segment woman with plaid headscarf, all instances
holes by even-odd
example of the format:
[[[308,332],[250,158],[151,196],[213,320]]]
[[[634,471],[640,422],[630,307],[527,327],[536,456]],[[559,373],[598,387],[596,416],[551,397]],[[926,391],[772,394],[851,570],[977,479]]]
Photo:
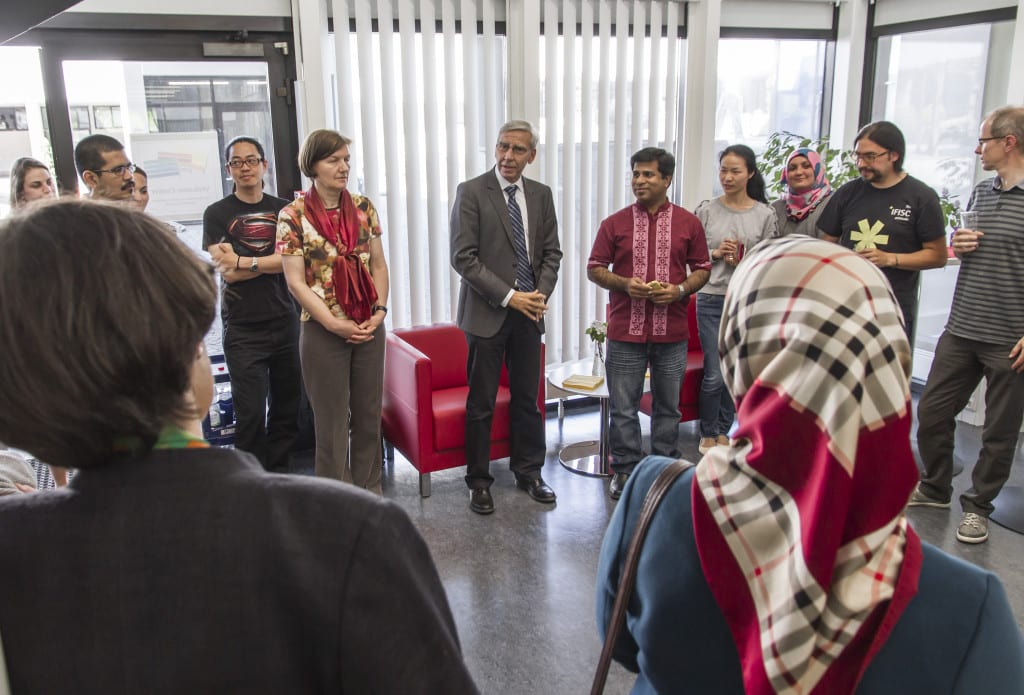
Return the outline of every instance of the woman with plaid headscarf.
[[[910,349],[895,300],[881,271],[854,253],[808,237],[786,237],[764,243],[748,253],[728,290],[719,341],[726,383],[737,404],[740,425],[729,447],[716,447],[674,483],[655,515],[640,558],[636,589],[629,604],[625,631],[618,637],[615,659],[639,674],[634,692],[739,693],[1019,693],[1024,682],[1024,642],[998,578],[922,543],[905,518],[905,507],[919,475],[911,451]],[[651,457],[635,470],[613,515],[601,552],[597,596],[598,623],[603,634],[618,586],[621,565],[647,491],[670,460]]]

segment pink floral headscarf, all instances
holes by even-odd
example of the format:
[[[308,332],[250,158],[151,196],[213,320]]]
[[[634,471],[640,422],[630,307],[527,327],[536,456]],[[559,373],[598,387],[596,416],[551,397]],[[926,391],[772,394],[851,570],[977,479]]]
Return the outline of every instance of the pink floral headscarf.
[[[817,152],[808,148],[799,148],[791,154],[782,173],[782,183],[787,189],[787,215],[790,220],[799,221],[804,219],[831,193],[832,189],[827,179],[824,165],[820,156]],[[798,192],[793,190],[788,184],[788,168],[793,159],[801,155],[808,159],[814,170],[814,182],[811,188]]]

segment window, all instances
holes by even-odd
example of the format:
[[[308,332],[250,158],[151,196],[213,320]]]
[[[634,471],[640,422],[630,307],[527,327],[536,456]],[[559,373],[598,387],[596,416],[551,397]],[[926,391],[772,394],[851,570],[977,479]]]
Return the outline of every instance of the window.
[[[878,42],[877,65],[872,104],[872,120],[886,119],[895,122],[903,132],[907,142],[906,168],[914,176],[965,204],[973,187],[976,159],[974,152],[978,130],[984,110],[984,96],[992,24],[976,24],[880,37]]]
[[[97,129],[118,129],[122,128],[120,106],[93,106],[93,118]]]
[[[69,112],[71,123],[71,127],[73,131],[84,131],[91,132],[90,117],[90,111],[88,106],[69,106]]]
[[[204,62],[176,61],[64,60],[63,65],[74,143],[96,130],[122,142],[130,159],[147,172],[151,199],[147,212],[165,220],[200,220],[206,206],[231,190],[231,179],[224,173],[222,154],[225,143],[240,134],[258,138],[268,153],[269,170],[264,179],[266,192],[276,194],[276,167],[267,63],[259,61]]]
[[[762,151],[768,138],[775,132],[788,131],[806,137],[817,138],[820,134],[827,41],[822,40],[725,38],[720,40],[718,58],[718,89],[716,115],[715,152],[719,152],[730,144],[744,143],[758,152]]]

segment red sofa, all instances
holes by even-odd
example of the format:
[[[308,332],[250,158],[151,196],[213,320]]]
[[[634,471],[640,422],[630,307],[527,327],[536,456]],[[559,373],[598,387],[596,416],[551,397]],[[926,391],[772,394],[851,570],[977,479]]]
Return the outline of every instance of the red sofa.
[[[382,424],[383,437],[404,455],[420,473],[420,494],[424,497],[430,496],[430,472],[465,466],[465,416],[468,350],[464,333],[452,323],[443,323],[396,330],[388,335],[385,361]],[[510,456],[510,432],[508,375],[503,367],[492,426],[490,461]],[[544,412],[544,382],[538,381],[538,408]],[[541,364],[545,363],[543,343],[541,349]]]
[[[691,421],[699,419],[699,400],[700,388],[703,377],[703,354],[699,339],[696,317],[696,297],[690,297],[687,310],[689,333],[687,348],[687,365],[684,379],[680,393],[679,408],[681,415],[681,422]],[[643,395],[640,402],[640,411],[650,416],[652,412],[652,395],[648,392]]]

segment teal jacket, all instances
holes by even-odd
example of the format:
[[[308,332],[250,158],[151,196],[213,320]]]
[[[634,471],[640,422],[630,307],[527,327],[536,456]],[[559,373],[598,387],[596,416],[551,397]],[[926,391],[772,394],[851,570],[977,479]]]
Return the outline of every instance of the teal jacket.
[[[923,558],[918,590],[882,648],[869,665],[857,689],[857,694],[935,695],[941,693],[1024,693],[1024,642],[1001,583],[995,575],[922,543]],[[657,510],[641,553],[636,589],[628,609],[626,627],[617,641],[614,659],[638,675],[633,693],[674,693],[726,695],[744,693],[739,658],[727,624],[704,577],[694,537],[691,509],[692,468],[676,481]],[[631,475],[606,532],[600,556],[597,581],[597,623],[603,640],[617,589],[620,570],[647,491],[671,459],[648,456]]]

